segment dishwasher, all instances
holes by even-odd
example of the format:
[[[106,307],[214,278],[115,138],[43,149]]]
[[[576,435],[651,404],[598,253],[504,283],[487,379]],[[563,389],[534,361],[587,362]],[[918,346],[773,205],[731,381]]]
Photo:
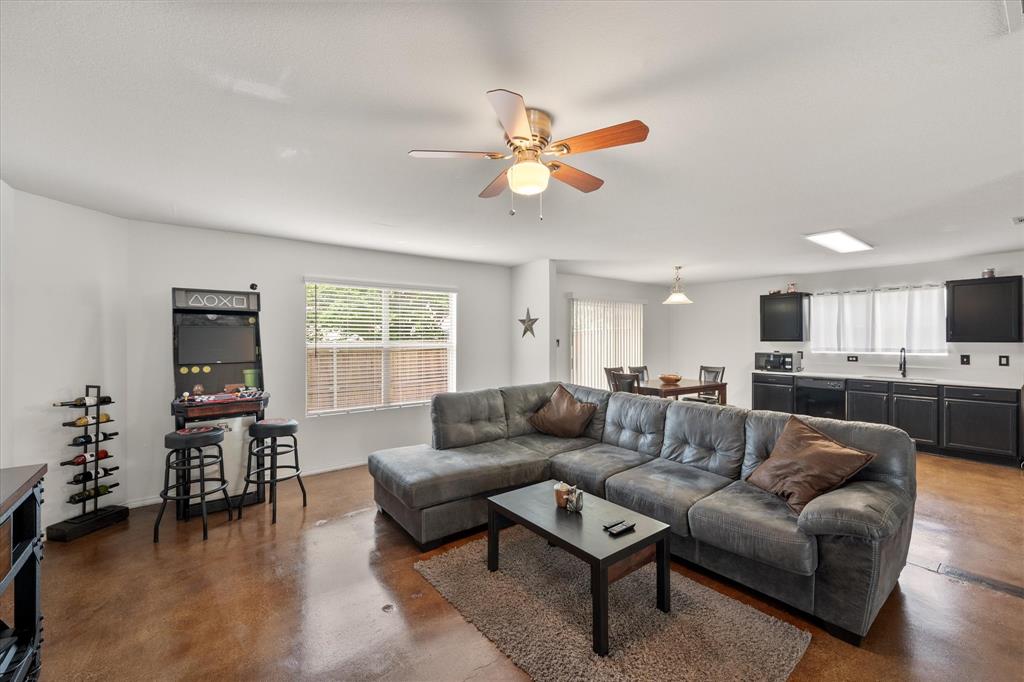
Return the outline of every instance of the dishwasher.
[[[796,414],[844,420],[846,415],[845,396],[845,379],[798,377],[795,381],[794,401]]]

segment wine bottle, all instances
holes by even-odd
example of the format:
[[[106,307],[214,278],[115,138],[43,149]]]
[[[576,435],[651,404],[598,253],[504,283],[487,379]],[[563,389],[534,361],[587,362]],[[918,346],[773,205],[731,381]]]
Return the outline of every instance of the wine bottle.
[[[89,434],[78,436],[72,439],[71,444],[72,446],[86,445],[92,443],[94,440],[93,436]],[[110,439],[118,435],[120,432],[102,432],[102,436],[100,442]]]
[[[93,472],[88,470],[84,472],[75,474],[72,480],[72,483],[77,484],[88,482],[93,480]],[[110,475],[120,467],[115,466],[113,467],[100,467],[96,478],[103,478]]]
[[[59,407],[85,407],[89,406],[111,404],[112,400],[110,396],[83,396],[70,401],[58,402],[54,402],[52,406]]]
[[[78,427],[83,427],[92,425],[98,423],[104,423],[112,420],[108,413],[100,413],[98,420],[96,417],[89,415],[84,415],[75,419],[75,420],[65,423],[66,425]]]
[[[62,463],[62,464],[79,465],[90,463],[97,459],[101,460],[109,458],[111,456],[107,450],[103,449],[97,453],[87,452],[78,455],[72,459]]]
[[[118,483],[114,483],[109,485],[100,485],[95,488],[88,488],[84,491],[80,491],[75,493],[70,496],[68,501],[73,504],[82,502],[96,496],[100,496],[106,494],[113,488],[118,486]]]

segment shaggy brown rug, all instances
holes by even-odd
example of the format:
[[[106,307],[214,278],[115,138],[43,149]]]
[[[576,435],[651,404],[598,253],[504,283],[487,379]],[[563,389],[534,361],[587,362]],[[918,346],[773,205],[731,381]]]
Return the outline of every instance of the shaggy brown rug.
[[[512,661],[536,680],[710,680],[786,680],[810,643],[810,634],[703,586],[672,571],[672,613],[664,614],[655,607],[655,565],[651,563],[611,585],[609,593],[611,654],[601,658],[592,653],[589,566],[519,526],[502,531],[500,570],[491,574],[486,568],[486,540],[476,540],[415,565],[417,570]]]

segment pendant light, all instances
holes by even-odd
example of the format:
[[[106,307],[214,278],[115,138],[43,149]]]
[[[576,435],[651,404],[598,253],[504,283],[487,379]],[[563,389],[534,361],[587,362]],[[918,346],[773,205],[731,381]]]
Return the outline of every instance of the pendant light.
[[[681,284],[680,271],[682,266],[675,266],[675,277],[670,295],[661,303],[669,305],[689,304],[693,301],[682,291]]]

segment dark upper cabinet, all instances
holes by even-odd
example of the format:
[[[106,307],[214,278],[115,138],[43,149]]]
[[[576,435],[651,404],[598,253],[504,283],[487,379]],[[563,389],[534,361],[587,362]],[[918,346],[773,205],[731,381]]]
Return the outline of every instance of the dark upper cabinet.
[[[1018,423],[1018,405],[1014,403],[1005,403],[949,398],[944,401],[943,439],[942,443],[943,447],[960,449],[978,453],[1015,457],[1017,453]]]
[[[921,442],[931,444],[938,444],[938,398],[893,394],[890,424],[905,431],[914,439]]]
[[[880,393],[857,391],[848,391],[846,395],[847,399],[846,417],[848,420],[884,424],[889,424],[889,396],[884,393]]]
[[[947,342],[1022,342],[1022,276],[1010,276],[951,281],[947,281]]]
[[[758,383],[752,383],[752,407],[756,410],[770,410],[789,413],[793,412],[793,386]]]
[[[808,327],[809,319],[809,293],[786,293],[784,294],[762,295],[760,299],[760,338],[761,342],[776,341],[804,341],[809,339]]]

